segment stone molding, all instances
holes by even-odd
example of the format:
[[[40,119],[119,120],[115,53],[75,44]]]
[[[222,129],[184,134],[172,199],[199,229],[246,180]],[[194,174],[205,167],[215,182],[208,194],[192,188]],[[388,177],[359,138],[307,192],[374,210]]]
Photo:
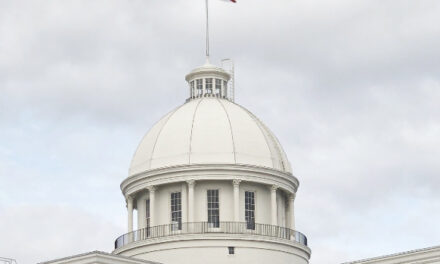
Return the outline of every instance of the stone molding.
[[[189,187],[194,187],[196,183],[197,182],[193,179],[189,180],[186,181]]]
[[[242,180],[238,179],[234,179],[232,182],[234,186],[239,186]]]
[[[151,186],[149,186],[146,188],[150,193],[154,193],[157,189],[157,187],[153,185]]]
[[[294,201],[296,197],[296,193],[290,193],[288,197],[289,200]]]
[[[149,171],[129,177],[121,183],[121,189],[124,195],[133,195],[138,192],[142,191],[150,186],[155,186],[172,183],[183,182],[188,182],[204,180],[237,180],[262,184],[270,186],[275,185],[288,193],[295,193],[299,185],[298,180],[291,174],[259,167],[235,165],[191,165],[189,166],[178,166]]]
[[[149,240],[145,240],[134,242],[117,249],[112,252],[114,254],[119,254],[139,248],[147,247],[151,245],[161,244],[164,245],[168,244],[168,242],[184,243],[188,241],[198,241],[203,240],[210,241],[214,240],[225,241],[241,241],[254,242],[259,245],[262,242],[273,243],[276,245],[282,245],[295,248],[301,252],[302,252],[304,259],[310,259],[311,253],[311,249],[295,241],[287,240],[280,239],[271,237],[261,236],[250,234],[249,235],[243,234],[228,234],[214,233],[212,234],[188,234],[165,237]],[[290,251],[286,251],[286,253],[293,253]]]

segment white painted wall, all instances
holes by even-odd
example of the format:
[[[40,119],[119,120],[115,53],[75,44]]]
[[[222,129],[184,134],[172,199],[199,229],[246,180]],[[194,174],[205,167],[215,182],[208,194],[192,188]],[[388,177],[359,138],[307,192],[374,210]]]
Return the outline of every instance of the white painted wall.
[[[220,221],[234,221],[234,201],[232,181],[227,180],[221,181],[217,180],[211,181],[206,180],[202,181],[197,181],[195,185],[194,214],[194,222],[207,222],[207,190],[212,189],[218,189],[220,202]],[[155,218],[155,225],[171,224],[171,216],[170,199],[172,192],[182,192],[182,210],[183,222],[187,219],[188,209],[189,205],[187,201],[188,197],[187,184],[183,182],[174,183],[157,186],[155,193],[155,212],[151,212],[151,216]],[[269,185],[249,182],[241,182],[240,187],[240,200],[239,202],[240,214],[239,218],[241,222],[245,222],[245,191],[251,191],[255,192],[256,212],[255,211],[256,223],[263,224],[271,224],[271,197]],[[288,227],[288,221],[287,216],[288,209],[286,205],[287,202],[286,197],[281,190],[277,190],[277,213],[279,226]],[[137,194],[135,201],[138,216],[137,223],[137,230],[145,220],[141,218],[146,216],[144,199],[149,197],[148,191],[146,190]]]
[[[252,240],[247,240],[243,237],[229,240],[226,236],[225,239],[213,238],[203,239],[201,235],[199,238],[195,237],[190,240],[183,240],[167,241],[167,243],[156,243],[146,246],[134,247],[119,254],[126,256],[169,264],[245,264],[249,263],[256,264],[265,264],[269,263],[274,264],[309,264],[308,260],[310,256],[310,252],[303,248],[293,244],[279,243],[276,241]],[[235,255],[230,255],[227,248],[231,246],[235,248]]]
[[[171,193],[176,192],[182,192],[182,183],[175,183],[173,184],[169,184],[158,187],[155,193],[156,197],[155,215],[156,225],[162,225],[171,223]],[[153,217],[153,211],[152,214]]]
[[[205,181],[201,182],[197,182],[195,188],[195,222],[206,222],[208,217],[207,214],[207,190],[212,189],[214,190],[219,189],[220,210],[220,221],[234,221],[233,216],[233,186],[231,181]]]
[[[115,250],[115,254],[169,264],[236,264],[250,263],[257,264],[262,263],[282,264],[286,263],[295,264],[307,264],[310,257],[310,249],[294,241],[273,237],[257,235],[250,233],[225,234],[221,232],[217,233],[193,234],[179,234],[138,241]],[[194,222],[207,222],[207,190],[214,189],[219,189],[220,213],[220,222],[234,222],[234,189],[232,179],[224,180],[196,180],[194,190]],[[189,195],[187,181],[177,181],[164,184],[155,185],[155,211],[150,213],[154,218],[155,225],[165,225],[171,223],[171,192],[182,192],[182,222],[188,219]],[[241,180],[239,191],[239,222],[245,222],[245,191],[255,192],[256,209],[255,214],[257,224],[266,224],[271,225],[272,220],[271,191],[273,185]],[[288,210],[285,192],[282,188],[277,190],[276,201],[276,212],[279,226],[288,227],[287,214]],[[143,224],[145,213],[145,200],[150,196],[146,187],[137,193],[134,199],[138,212],[138,222]],[[227,250],[230,246],[235,247],[235,254],[231,256]]]
[[[271,224],[271,207],[270,198],[271,200],[270,190],[269,186],[248,182],[242,182],[240,185],[240,221],[245,222],[245,191],[254,191],[255,193],[256,211],[255,215],[256,219],[256,223],[267,224]]]

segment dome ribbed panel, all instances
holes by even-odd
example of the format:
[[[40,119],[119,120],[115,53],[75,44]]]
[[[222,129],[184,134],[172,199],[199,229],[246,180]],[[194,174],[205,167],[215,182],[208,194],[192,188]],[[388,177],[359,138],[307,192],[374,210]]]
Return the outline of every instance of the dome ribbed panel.
[[[286,155],[280,144],[278,140],[270,130],[264,123],[260,121],[257,117],[247,110],[246,110],[253,118],[260,128],[261,130],[264,134],[271,152],[271,155],[273,163],[274,168],[283,171],[291,172],[291,167]]]
[[[158,137],[152,158],[151,165],[151,169],[176,165],[189,164],[189,155],[191,131],[194,113],[198,105],[198,101],[192,101],[186,104],[185,104],[169,118]]]
[[[169,118],[177,109],[172,111],[165,116],[153,126],[149,132],[144,136],[135,153],[132,160],[129,172],[130,176],[131,175],[147,170],[151,168],[151,161],[153,150],[155,146],[158,137],[163,128]]]
[[[192,134],[190,159],[192,164],[214,163],[227,164],[234,164],[234,150],[231,130],[227,116],[221,104],[216,99],[208,98],[206,99],[202,99],[195,115]]]
[[[224,105],[230,119],[234,138],[236,157],[236,164],[246,164],[267,167],[273,167],[271,156],[271,153],[264,136],[257,124],[249,114],[237,105],[229,102],[225,102]]]
[[[165,116],[144,136],[133,158],[129,174],[132,175],[153,169],[174,166],[194,164],[240,164],[271,168],[286,172],[291,172],[290,164],[281,146],[276,138],[266,126],[256,117],[246,109],[227,100],[216,98],[201,98],[191,100]]]
[[[283,169],[281,170],[292,173],[292,169],[291,165],[283,148],[278,139],[272,132],[264,123],[260,122],[261,125],[265,128],[268,133],[268,134],[272,139],[274,142],[274,146],[278,151],[278,160],[282,161]]]

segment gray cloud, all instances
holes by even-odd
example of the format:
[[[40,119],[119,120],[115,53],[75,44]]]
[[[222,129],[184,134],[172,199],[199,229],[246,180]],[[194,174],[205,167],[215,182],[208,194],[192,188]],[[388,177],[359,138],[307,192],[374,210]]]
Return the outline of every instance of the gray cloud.
[[[298,229],[308,235],[313,252],[312,263],[333,263],[438,244],[440,235],[435,229],[440,217],[439,174],[440,124],[440,55],[439,2],[434,0],[410,1],[290,1],[242,1],[235,5],[212,0],[212,49],[214,61],[231,56],[236,62],[237,102],[249,108],[273,130],[285,147],[301,185],[297,200]],[[77,213],[83,220],[74,228],[100,233],[82,247],[76,247],[83,238],[75,235],[66,240],[59,236],[59,247],[33,248],[33,243],[24,246],[30,250],[17,251],[11,246],[0,246],[1,251],[26,263],[39,261],[41,255],[58,256],[105,247],[125,228],[125,207],[118,185],[126,175],[129,161],[140,138],[162,115],[185,100],[187,93],[184,75],[203,62],[203,7],[201,3],[181,0],[169,1],[66,1],[53,2],[41,1],[4,1],[0,4],[0,206],[5,217],[0,217],[0,227],[10,227],[11,232],[23,226],[31,212],[35,221],[27,231],[41,242],[53,243],[55,235],[49,232],[33,233],[37,226],[44,225],[48,213],[59,220],[50,224],[63,231],[61,222]],[[107,221],[107,231],[96,227]],[[19,243],[22,236],[15,236],[15,243]],[[80,213],[70,208],[81,208]]]
[[[81,253],[91,251],[91,249],[111,250],[113,238],[124,229],[114,225],[107,221],[78,209],[72,208],[65,206],[61,207],[49,206],[19,206],[14,208],[2,209],[0,215],[2,222],[0,226],[0,233],[6,238],[2,244],[2,252],[16,258],[19,263],[34,263]]]

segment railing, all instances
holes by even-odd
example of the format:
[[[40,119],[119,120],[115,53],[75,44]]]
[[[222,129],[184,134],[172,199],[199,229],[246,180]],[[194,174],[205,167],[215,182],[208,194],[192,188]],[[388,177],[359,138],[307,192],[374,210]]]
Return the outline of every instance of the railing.
[[[185,223],[161,225],[137,230],[123,235],[116,239],[115,244],[115,250],[130,243],[157,238],[181,235],[190,234],[208,234],[212,233],[225,234],[241,234],[263,236],[278,238],[297,242],[307,247],[307,239],[305,235],[297,231],[287,228],[278,226],[263,224],[251,224],[244,222],[221,222],[216,224],[205,222],[195,222],[193,223]]]

